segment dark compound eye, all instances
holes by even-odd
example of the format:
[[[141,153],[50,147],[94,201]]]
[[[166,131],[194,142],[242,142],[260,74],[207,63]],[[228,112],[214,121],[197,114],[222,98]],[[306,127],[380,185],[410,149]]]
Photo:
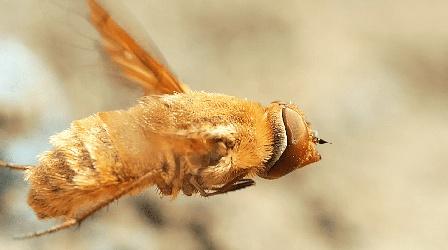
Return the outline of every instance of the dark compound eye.
[[[311,132],[301,114],[291,108],[285,107],[282,112],[282,117],[286,132],[287,140],[287,145],[283,153],[274,165],[269,169],[267,171],[263,177],[269,179],[274,179],[285,175],[296,169],[317,161],[321,158],[315,149]]]

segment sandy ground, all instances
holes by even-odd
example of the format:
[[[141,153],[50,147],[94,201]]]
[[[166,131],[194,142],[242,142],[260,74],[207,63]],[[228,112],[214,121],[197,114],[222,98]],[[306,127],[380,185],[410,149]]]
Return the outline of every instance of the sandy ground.
[[[324,160],[275,181],[257,179],[257,187],[208,199],[197,197],[180,197],[175,200],[161,199],[152,188],[138,197],[126,197],[86,221],[79,229],[69,230],[42,238],[24,241],[11,240],[13,235],[45,228],[56,222],[39,222],[26,203],[26,186],[20,173],[0,171],[0,245],[13,249],[444,249],[448,244],[448,198],[447,194],[448,104],[448,1],[396,1],[257,1],[135,1],[126,2],[130,20],[138,20],[161,50],[178,76],[194,89],[228,94],[268,103],[275,100],[291,101],[303,108],[321,137],[334,143],[318,147]],[[37,154],[49,148],[47,137],[66,128],[72,120],[100,111],[131,106],[139,94],[99,52],[98,37],[85,19],[86,9],[82,1],[0,0],[0,19],[0,153],[2,159],[22,163],[35,163]]]

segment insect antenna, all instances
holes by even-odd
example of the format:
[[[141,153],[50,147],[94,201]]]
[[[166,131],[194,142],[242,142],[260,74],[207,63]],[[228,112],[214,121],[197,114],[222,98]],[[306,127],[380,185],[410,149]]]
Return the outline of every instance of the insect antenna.
[[[326,143],[332,144],[332,143],[322,139],[318,138],[317,139],[317,143],[320,144],[328,144]]]
[[[8,169],[23,171],[28,170],[34,167],[34,165],[21,165],[5,162],[0,160],[0,168],[10,168]]]

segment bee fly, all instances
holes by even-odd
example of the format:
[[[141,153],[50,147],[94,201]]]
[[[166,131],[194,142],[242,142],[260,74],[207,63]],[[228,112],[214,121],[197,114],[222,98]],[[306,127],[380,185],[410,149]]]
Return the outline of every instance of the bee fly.
[[[40,155],[38,164],[34,166],[20,165],[0,162],[0,166],[25,171],[25,179],[30,185],[28,203],[39,219],[62,218],[63,223],[47,230],[23,236],[23,238],[40,236],[67,228],[79,223],[97,211],[126,194],[136,194],[150,186],[156,186],[162,195],[175,197],[180,191],[189,196],[196,193],[206,197],[246,188],[255,184],[251,177],[258,176],[267,179],[276,179],[304,166],[321,160],[315,145],[326,143],[324,139],[319,139],[306,120],[303,113],[296,105],[274,102],[265,107],[258,103],[227,95],[193,91],[179,81],[164,64],[141,46],[112,18],[108,11],[94,0],[88,0],[91,22],[101,35],[105,49],[111,58],[121,69],[123,74],[143,88],[146,94],[135,105],[127,110],[100,112],[83,119],[72,122],[70,128],[49,138],[54,148]]]

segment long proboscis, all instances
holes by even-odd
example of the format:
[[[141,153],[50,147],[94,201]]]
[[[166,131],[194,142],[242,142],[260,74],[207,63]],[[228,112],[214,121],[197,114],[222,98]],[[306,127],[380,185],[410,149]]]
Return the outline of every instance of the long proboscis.
[[[15,164],[3,161],[0,160],[0,168],[7,168],[9,169],[23,171],[28,170],[34,167],[33,165],[25,165]]]

